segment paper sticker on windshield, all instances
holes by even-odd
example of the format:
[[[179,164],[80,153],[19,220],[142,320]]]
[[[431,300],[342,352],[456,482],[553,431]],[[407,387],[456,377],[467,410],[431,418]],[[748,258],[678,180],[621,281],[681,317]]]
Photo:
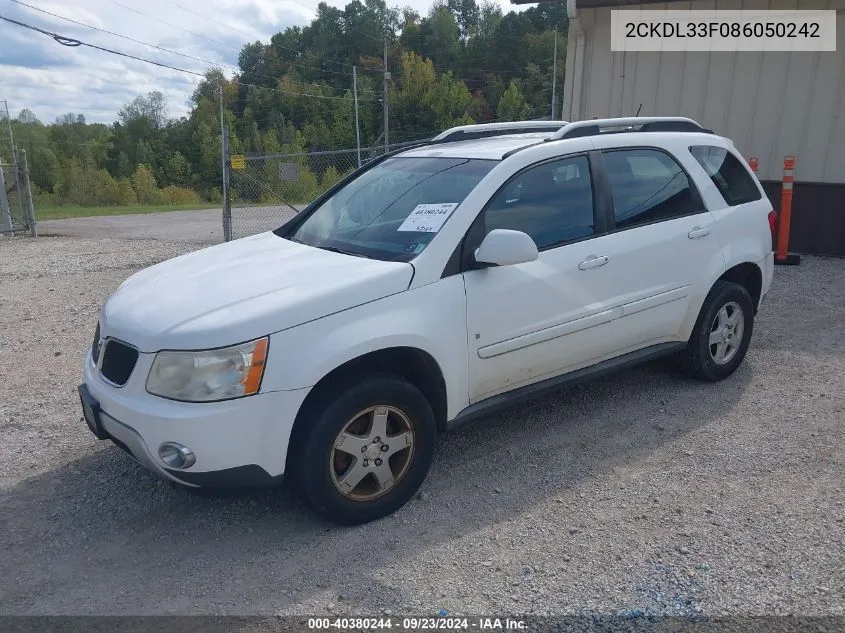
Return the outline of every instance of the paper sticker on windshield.
[[[458,203],[436,203],[432,204],[418,204],[396,231],[405,232],[415,232],[434,233],[438,232],[454,209],[458,206]]]

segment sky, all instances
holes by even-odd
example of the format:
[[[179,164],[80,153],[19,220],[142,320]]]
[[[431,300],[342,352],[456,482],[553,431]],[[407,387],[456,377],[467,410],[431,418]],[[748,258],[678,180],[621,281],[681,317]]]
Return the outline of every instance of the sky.
[[[208,64],[168,53],[39,12],[10,0],[0,0],[0,15],[68,37],[201,73],[215,64],[222,65],[228,76],[232,74],[225,66],[237,67],[237,59],[241,46],[248,41],[269,41],[270,36],[290,26],[308,24],[314,16],[318,0],[19,0],[29,5],[68,19],[212,62]],[[26,107],[47,124],[66,112],[83,113],[88,122],[112,123],[124,104],[153,90],[160,90],[167,100],[169,116],[178,117],[187,113],[189,106],[187,102],[200,77],[151,65],[82,46],[74,47],[62,46],[46,35],[0,20],[0,101],[6,100],[12,118]],[[432,0],[387,1],[389,5],[411,6],[422,14],[428,13]],[[526,5],[514,6],[507,0],[497,0],[505,12],[524,9]],[[345,0],[330,0],[328,4],[342,8]]]

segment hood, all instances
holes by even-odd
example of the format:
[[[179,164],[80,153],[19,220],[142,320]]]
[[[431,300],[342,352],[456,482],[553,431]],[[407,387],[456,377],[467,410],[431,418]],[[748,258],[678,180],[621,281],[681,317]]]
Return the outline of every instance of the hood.
[[[141,352],[154,352],[163,349],[206,349],[234,344],[260,337],[406,290],[413,276],[413,268],[409,263],[386,262],[335,253],[292,242],[269,232],[196,251],[152,266],[131,276],[107,299],[101,314],[101,336],[118,338],[137,347]]]

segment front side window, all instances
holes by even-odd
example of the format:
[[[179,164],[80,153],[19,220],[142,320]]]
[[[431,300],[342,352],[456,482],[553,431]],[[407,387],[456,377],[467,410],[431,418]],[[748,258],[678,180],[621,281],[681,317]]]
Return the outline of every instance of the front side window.
[[[604,160],[613,199],[616,228],[626,228],[670,219],[704,211],[686,174],[677,162],[667,154],[656,149],[633,149],[604,151]]]
[[[761,199],[761,194],[755,182],[746,169],[732,153],[723,148],[714,146],[693,146],[688,149],[693,156],[705,170],[729,206],[734,206]]]
[[[518,175],[493,197],[484,214],[485,234],[494,229],[509,229],[522,231],[530,235],[540,250],[593,235],[594,231],[593,199],[589,163],[584,155],[548,162],[528,169]]]
[[[385,160],[338,190],[309,215],[288,238],[312,246],[387,261],[410,261],[424,249],[455,209],[498,162],[489,160],[430,157],[393,157]]]

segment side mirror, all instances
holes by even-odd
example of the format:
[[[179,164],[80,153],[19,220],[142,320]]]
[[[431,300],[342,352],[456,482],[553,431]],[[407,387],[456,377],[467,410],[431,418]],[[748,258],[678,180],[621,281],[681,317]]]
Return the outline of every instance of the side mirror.
[[[488,233],[474,253],[475,261],[480,264],[489,264],[503,266],[524,263],[536,260],[539,254],[536,244],[528,234],[520,231],[504,229],[495,229]]]

